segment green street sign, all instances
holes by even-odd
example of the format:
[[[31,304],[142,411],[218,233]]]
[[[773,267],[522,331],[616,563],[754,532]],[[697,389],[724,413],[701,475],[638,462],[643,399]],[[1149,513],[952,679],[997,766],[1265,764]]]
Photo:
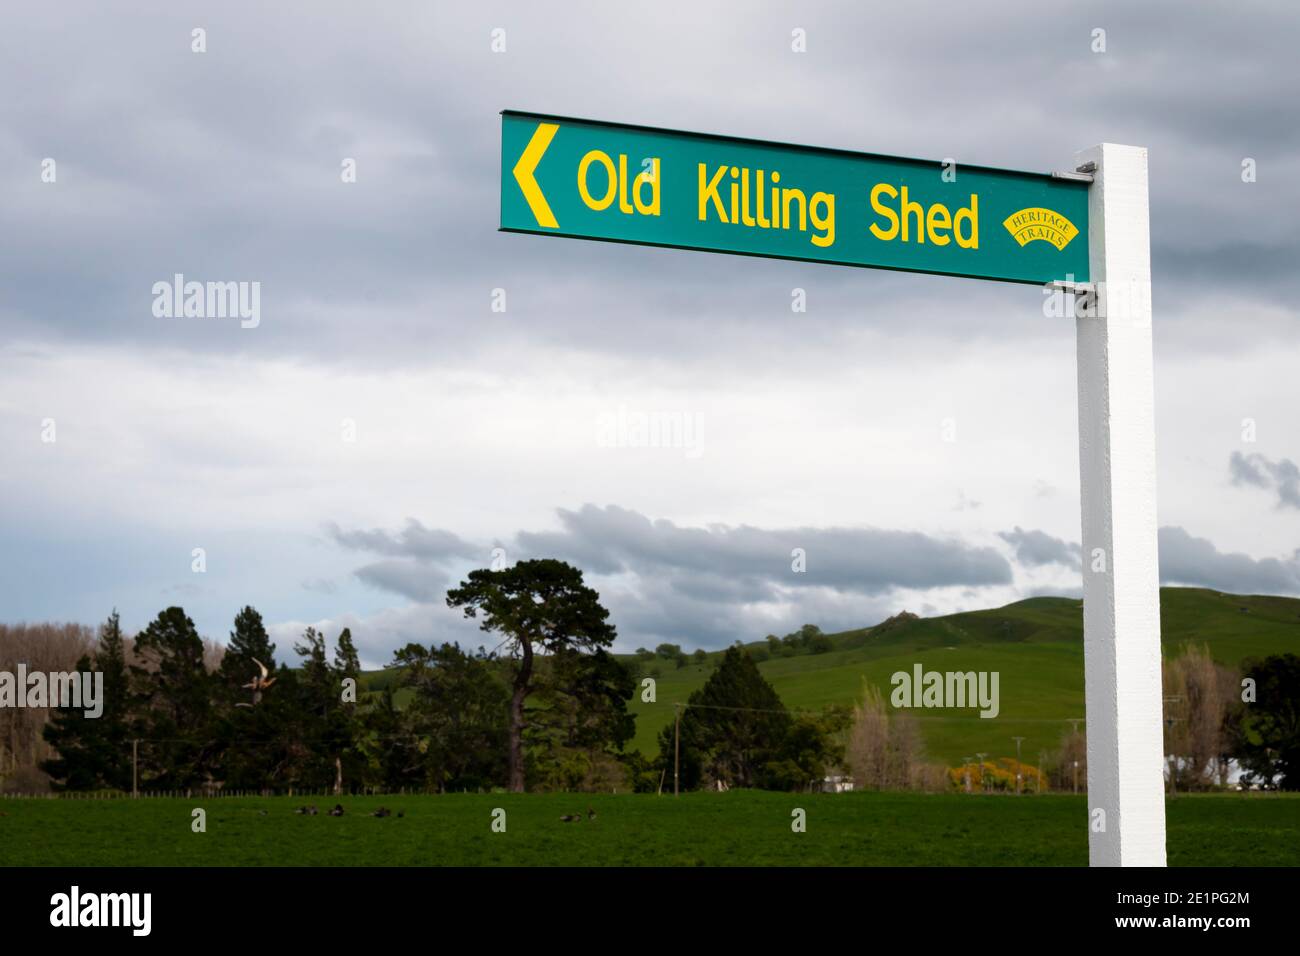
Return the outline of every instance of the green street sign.
[[[1059,280],[1088,281],[1088,182],[1042,174],[927,161],[508,111],[502,113],[501,230],[1039,284]]]

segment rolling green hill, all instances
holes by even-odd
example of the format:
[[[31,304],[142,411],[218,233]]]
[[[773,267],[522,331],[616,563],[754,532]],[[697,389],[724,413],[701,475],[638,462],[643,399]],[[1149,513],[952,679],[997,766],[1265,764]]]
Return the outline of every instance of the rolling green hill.
[[[930,757],[954,766],[979,750],[996,757],[1014,754],[1013,736],[1024,736],[1024,760],[1033,762],[1039,750],[1055,749],[1071,718],[1084,715],[1082,601],[1047,597],[1026,600],[1000,608],[930,618],[898,619],[870,628],[831,635],[833,651],[763,660],[758,667],[792,710],[817,710],[829,704],[850,704],[861,696],[864,681],[875,684],[888,696],[891,675],[919,663],[928,671],[999,671],[1001,711],[997,719],[980,719],[976,711],[911,710],[919,720]],[[1214,659],[1233,666],[1246,658],[1286,652],[1300,653],[1300,599],[1233,595],[1203,589],[1161,588],[1162,645],[1166,656],[1177,655],[1187,644],[1207,644]],[[638,726],[632,746],[648,754],[655,752],[659,730],[671,723],[674,703],[683,701],[704,682],[714,665],[715,654],[707,662],[679,668],[666,659],[640,662],[644,675],[657,676],[656,703],[632,702]],[[765,641],[747,646],[767,652]]]
[[[981,719],[975,710],[952,711],[916,710],[930,758],[952,766],[980,751],[994,759],[1015,754],[1012,736],[1025,736],[1022,753],[1026,763],[1034,762],[1039,751],[1055,749],[1071,718],[1084,717],[1082,601],[1040,596],[993,609],[928,618],[899,617],[871,627],[830,635],[833,650],[818,654],[804,653],[760,661],[759,668],[792,710],[818,710],[830,704],[850,704],[861,698],[864,681],[875,684],[888,696],[891,675],[919,663],[928,671],[999,671],[1000,711],[998,719]],[[1161,588],[1162,645],[1166,656],[1176,656],[1187,644],[1207,645],[1214,659],[1233,666],[1247,658],[1287,652],[1300,653],[1300,599],[1271,596],[1242,596],[1195,588]],[[631,703],[638,729],[630,746],[649,755],[657,751],[657,733],[672,722],[673,706],[703,684],[720,656],[713,652],[706,661],[678,668],[672,659],[637,660],[630,654],[621,658],[656,680],[656,703],[642,703],[639,692]],[[375,692],[392,683],[397,673],[392,669],[364,674],[361,688]],[[769,652],[765,640],[746,644],[761,657]],[[406,692],[397,693],[400,706]]]

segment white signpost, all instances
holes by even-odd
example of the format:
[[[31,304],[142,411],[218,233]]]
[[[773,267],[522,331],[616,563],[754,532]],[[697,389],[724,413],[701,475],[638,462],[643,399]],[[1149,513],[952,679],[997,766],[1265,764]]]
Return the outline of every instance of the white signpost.
[[[1078,394],[1083,560],[1085,669],[1090,866],[1162,866],[1166,864],[1161,666],[1147,152],[1142,148],[1103,143],[1076,155],[1076,167],[1094,169],[1089,194],[1090,294],[1076,299]]]

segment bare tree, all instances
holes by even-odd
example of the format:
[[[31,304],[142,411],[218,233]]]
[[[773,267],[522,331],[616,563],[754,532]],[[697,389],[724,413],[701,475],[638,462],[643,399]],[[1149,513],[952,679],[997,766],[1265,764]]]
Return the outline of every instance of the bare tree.
[[[1086,736],[1076,728],[1062,734],[1059,747],[1051,757],[1048,777],[1051,789],[1071,793],[1077,787],[1080,792],[1086,791],[1087,765]]]
[[[16,674],[21,663],[28,672],[65,672],[74,670],[81,657],[91,652],[95,644],[94,631],[79,623],[0,624],[0,670]],[[54,754],[40,734],[49,717],[50,708],[0,707],[0,778],[24,771],[23,780],[34,780],[33,774],[44,777],[35,768],[41,762]]]
[[[910,714],[891,714],[878,687],[864,685],[864,697],[855,707],[845,749],[845,761],[854,779],[855,788],[880,790],[941,789],[946,785],[944,768],[930,766],[924,762],[924,748],[918,723]]]
[[[1187,645],[1181,655],[1163,662],[1163,675],[1165,730],[1165,754],[1175,758],[1173,764],[1177,786],[1187,789],[1204,789],[1226,781],[1226,765],[1222,758],[1225,749],[1225,721],[1232,705],[1234,690],[1238,682],[1236,672],[1214,662],[1206,645]]]

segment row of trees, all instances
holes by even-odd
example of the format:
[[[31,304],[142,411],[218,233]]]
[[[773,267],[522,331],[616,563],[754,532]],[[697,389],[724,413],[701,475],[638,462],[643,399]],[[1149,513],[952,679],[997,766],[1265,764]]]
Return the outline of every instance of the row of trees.
[[[364,713],[344,699],[339,689],[360,676],[359,658],[347,628],[338,637],[333,661],[328,660],[324,635],[309,627],[294,650],[301,662],[297,669],[275,664],[275,649],[256,610],[247,606],[237,614],[226,651],[215,669],[205,665],[204,643],[183,608],[168,607],[130,642],[124,637],[116,610],[101,627],[95,651],[77,662],[77,670],[95,670],[104,674],[104,708],[99,718],[86,718],[82,709],[56,709],[43,734],[57,754],[41,765],[61,789],[131,789],[137,772],[141,789],[179,789],[215,784],[244,789],[280,787],[323,788],[335,784],[345,772],[357,782],[364,757]],[[268,665],[270,686],[254,704],[254,694],[244,686],[261,673],[260,663]]]
[[[497,571],[474,571],[446,600],[501,639],[496,650],[468,653],[449,643],[433,648],[410,643],[394,655],[397,680],[374,694],[363,693],[359,657],[349,629],[341,631],[330,659],[324,635],[309,627],[294,648],[297,667],[279,663],[259,612],[248,606],[237,614],[224,657],[215,668],[205,666],[205,645],[181,607],[168,608],[131,642],[124,637],[116,611],[101,628],[96,648],[77,662],[77,669],[103,672],[106,702],[101,717],[88,719],[80,709],[57,710],[43,735],[56,752],[42,767],[66,789],[130,788],[137,769],[142,790],[208,786],[253,789],[380,787],[443,790],[507,786],[521,792],[530,774],[536,788],[616,787],[624,774],[622,748],[635,729],[626,705],[635,689],[631,673],[606,650],[616,638],[607,613],[578,570],[560,561],[538,560]]]

